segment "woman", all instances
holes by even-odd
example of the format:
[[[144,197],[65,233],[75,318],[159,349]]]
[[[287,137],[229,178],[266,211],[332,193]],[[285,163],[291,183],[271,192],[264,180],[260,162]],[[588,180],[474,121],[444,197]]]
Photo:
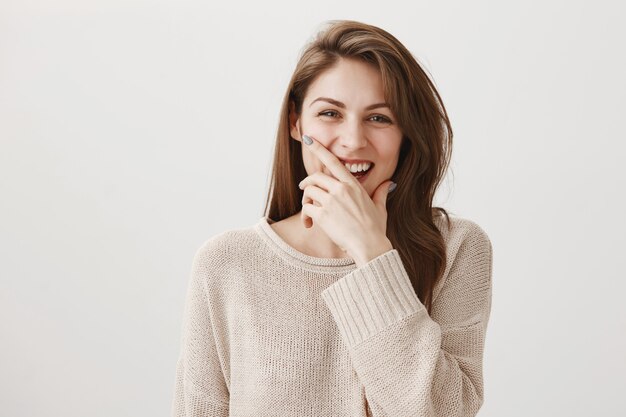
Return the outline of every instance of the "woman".
[[[207,240],[195,254],[188,292],[172,415],[177,416],[475,416],[484,401],[482,359],[491,303],[492,244],[484,230],[470,219],[449,216],[444,209],[432,206],[433,197],[449,163],[452,132],[445,108],[431,81],[405,47],[389,33],[377,27],[353,21],[334,21],[304,49],[284,98],[272,175],[273,187],[268,196],[269,213],[252,227],[227,231]]]

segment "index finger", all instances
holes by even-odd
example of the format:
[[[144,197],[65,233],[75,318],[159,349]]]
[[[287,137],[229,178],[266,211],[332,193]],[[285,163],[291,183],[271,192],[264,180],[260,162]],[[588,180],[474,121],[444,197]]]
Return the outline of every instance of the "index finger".
[[[338,180],[346,182],[357,181],[355,178],[340,160],[331,152],[319,142],[310,136],[308,135],[302,135],[303,141],[306,145],[306,148],[313,152]]]

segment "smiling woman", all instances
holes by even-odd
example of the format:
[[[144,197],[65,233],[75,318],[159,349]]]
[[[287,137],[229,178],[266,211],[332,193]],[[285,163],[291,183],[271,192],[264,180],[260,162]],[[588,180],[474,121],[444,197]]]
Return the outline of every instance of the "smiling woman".
[[[319,141],[340,160],[355,164],[366,161],[375,164],[376,170],[362,184],[370,196],[381,182],[391,177],[397,164],[403,133],[399,125],[394,122],[395,118],[389,105],[385,101],[382,77],[377,67],[364,61],[352,58],[340,58],[333,66],[317,76],[308,88],[307,94],[302,103],[303,111],[299,114],[295,111],[293,103],[290,114],[290,136],[301,142],[301,132],[305,131]],[[304,165],[308,173],[320,171],[329,173],[315,156],[303,151],[302,157]],[[326,247],[332,247],[332,241],[319,242]],[[332,93],[335,97],[328,97],[328,93]]]
[[[486,232],[472,220],[449,216],[444,208],[433,207],[433,197],[448,167],[453,133],[439,93],[410,52],[391,34],[373,25],[347,20],[333,21],[304,49],[284,96],[276,142],[272,178],[265,213],[255,226],[224,232],[207,240],[195,253],[188,290],[172,414],[179,417],[204,416],[475,416],[484,400],[482,368],[485,337],[491,306],[492,245]]]
[[[381,185],[389,187],[385,181],[391,177],[397,165],[403,133],[397,123],[393,122],[395,117],[385,99],[381,74],[377,67],[358,59],[341,57],[333,66],[317,76],[308,88],[307,96],[303,100],[301,113],[297,115],[292,102],[290,116],[290,136],[301,142],[303,130],[315,138],[350,171],[363,171],[363,174],[353,174],[371,199]],[[314,189],[304,191],[303,208],[300,213],[302,227],[293,233],[306,235],[306,242],[316,242],[313,248],[299,247],[304,251],[316,256],[340,257],[345,254],[342,246],[325,231],[323,227],[316,227],[307,213],[314,209],[306,204],[313,203],[317,207],[321,206],[320,201],[314,201],[309,195]],[[319,172],[337,179],[316,155],[309,152],[302,152],[302,160],[308,174]],[[354,213],[346,213],[347,217],[354,217]],[[380,225],[379,229],[384,233],[384,225]],[[376,215],[380,220],[384,220],[384,216]],[[298,227],[298,223],[286,223]],[[331,92],[335,97],[328,97]]]

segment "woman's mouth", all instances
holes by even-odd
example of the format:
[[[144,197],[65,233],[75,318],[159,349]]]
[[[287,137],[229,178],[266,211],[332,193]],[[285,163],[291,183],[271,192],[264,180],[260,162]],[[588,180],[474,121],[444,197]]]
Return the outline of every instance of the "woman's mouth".
[[[361,168],[363,168],[367,167],[368,168],[361,171],[352,172],[350,168],[346,167],[355,178],[359,180],[359,182],[363,182],[369,177],[369,173],[371,172],[375,165],[373,162],[370,162],[369,165],[362,166]],[[322,171],[330,171],[325,167],[323,167]],[[329,172],[327,173],[334,178],[336,177]],[[340,159],[340,160],[344,165],[345,167],[345,162],[344,161]],[[358,169],[357,167],[354,168]]]
[[[368,178],[369,174],[373,167],[367,171],[363,173],[363,172],[356,173],[352,173],[354,177],[358,179],[360,181],[358,182],[363,182]]]
[[[367,178],[374,167],[374,165],[372,162],[367,169],[363,171],[353,172],[351,172],[352,175],[360,181],[358,182],[364,182]]]

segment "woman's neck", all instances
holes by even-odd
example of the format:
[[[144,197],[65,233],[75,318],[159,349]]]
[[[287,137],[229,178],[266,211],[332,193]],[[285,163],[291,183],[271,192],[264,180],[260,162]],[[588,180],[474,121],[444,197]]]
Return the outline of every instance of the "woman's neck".
[[[284,220],[299,246],[297,249],[306,254],[317,257],[328,258],[347,258],[348,256],[342,249],[331,240],[321,227],[316,225],[314,221],[312,227],[306,228],[301,218],[301,211]]]

